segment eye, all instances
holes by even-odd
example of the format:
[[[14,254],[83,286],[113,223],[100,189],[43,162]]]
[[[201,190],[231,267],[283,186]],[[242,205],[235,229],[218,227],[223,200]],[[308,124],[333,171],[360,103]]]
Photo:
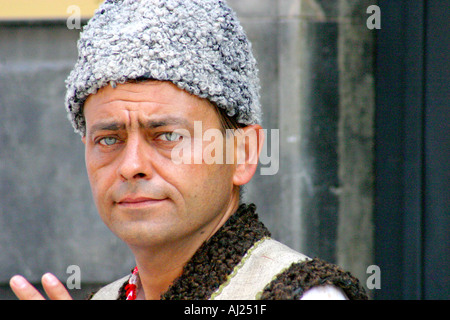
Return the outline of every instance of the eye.
[[[182,140],[182,135],[179,134],[175,132],[168,132],[161,134],[159,137],[161,140],[173,142]]]
[[[113,137],[106,137],[101,139],[97,142],[100,144],[104,146],[110,146],[115,144],[116,142],[117,144],[117,139]]]

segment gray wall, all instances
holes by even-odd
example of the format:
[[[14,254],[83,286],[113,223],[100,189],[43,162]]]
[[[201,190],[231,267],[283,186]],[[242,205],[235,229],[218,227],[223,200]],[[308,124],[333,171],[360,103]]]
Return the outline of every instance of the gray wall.
[[[311,256],[317,256],[340,264],[357,275],[364,283],[365,270],[372,260],[372,168],[373,108],[372,33],[365,26],[367,1],[229,0],[230,5],[235,8],[252,42],[260,67],[265,129],[280,129],[280,149],[279,170],[276,175],[257,175],[247,187],[246,199],[256,203],[262,218],[277,239]],[[65,281],[68,276],[65,269],[72,264],[80,266],[83,280],[82,290],[73,290],[74,296],[81,297],[93,287],[121,276],[133,266],[133,258],[126,246],[110,233],[97,216],[85,171],[83,146],[78,135],[74,134],[64,110],[64,81],[75,61],[78,30],[68,30],[64,22],[34,24],[14,23],[0,23],[0,298],[12,298],[6,283],[13,274],[21,273],[37,284],[43,273],[51,271]]]
[[[129,269],[133,261],[125,246],[109,232],[98,217],[92,200],[85,170],[83,145],[67,120],[63,102],[65,92],[64,81],[76,58],[75,51],[78,32],[68,30],[64,25],[0,26],[0,138],[0,249],[0,282],[5,283],[14,273],[20,273],[37,283],[44,272],[53,272],[62,279],[67,279],[66,267],[73,264],[80,266],[83,281],[90,282],[95,281],[106,282]]]

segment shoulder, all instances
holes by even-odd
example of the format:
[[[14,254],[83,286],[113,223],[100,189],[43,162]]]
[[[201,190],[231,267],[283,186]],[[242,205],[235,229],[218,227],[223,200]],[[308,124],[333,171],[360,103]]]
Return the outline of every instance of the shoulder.
[[[258,299],[259,294],[263,291],[264,287],[278,274],[287,268],[294,262],[300,262],[309,258],[293,250],[285,245],[269,237],[265,237],[253,245],[246,253],[235,267],[232,272],[216,291],[212,294],[211,299],[218,300],[247,300]]]
[[[212,294],[211,299],[218,300],[227,300],[231,299],[244,300],[252,299],[271,300],[325,299],[367,299],[366,295],[358,280],[349,273],[344,271],[337,266],[318,259],[312,259],[271,238],[264,238],[259,241],[249,250],[223,284]]]
[[[342,297],[352,300],[365,300],[368,298],[364,290],[357,279],[348,272],[345,271],[338,266],[316,258],[314,259],[291,264],[288,268],[276,276],[274,280],[266,286],[261,296],[262,300],[287,300],[332,298],[332,299]]]

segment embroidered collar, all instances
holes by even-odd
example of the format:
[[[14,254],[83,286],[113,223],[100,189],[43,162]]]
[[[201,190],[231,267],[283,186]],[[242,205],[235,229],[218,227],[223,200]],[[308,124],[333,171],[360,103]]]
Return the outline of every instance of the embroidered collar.
[[[222,283],[224,283],[245,254],[252,245],[264,237],[269,237],[270,233],[260,220],[259,222],[255,204],[241,204],[235,214],[220,228],[218,232],[214,235],[200,247],[184,268],[182,274],[160,298],[164,300],[206,300],[217,290]],[[133,286],[127,281],[121,288],[119,296],[119,300],[126,300],[127,296],[135,297],[132,292]],[[137,271],[134,268],[133,273]]]

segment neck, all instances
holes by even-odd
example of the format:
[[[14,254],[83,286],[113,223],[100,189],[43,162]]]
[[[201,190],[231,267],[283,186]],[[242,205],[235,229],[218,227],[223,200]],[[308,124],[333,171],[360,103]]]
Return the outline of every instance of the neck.
[[[130,247],[133,252],[139,272],[140,287],[138,299],[155,300],[160,299],[161,294],[167,291],[172,282],[181,275],[185,264],[196,251],[195,247],[182,246],[178,248],[171,246],[165,246],[164,248],[160,247],[156,248],[152,247],[147,248],[137,247]]]
[[[172,283],[182,274],[184,266],[192,257],[202,244],[218,231],[228,219],[237,209],[239,204],[237,195],[237,199],[233,198],[225,212],[219,216],[216,223],[211,226],[211,231],[200,235],[196,235],[187,239],[183,239],[183,243],[173,243],[161,245],[141,246],[129,246],[135,256],[136,264],[139,270],[140,288],[137,299],[155,300],[159,300],[162,294],[167,291]]]

